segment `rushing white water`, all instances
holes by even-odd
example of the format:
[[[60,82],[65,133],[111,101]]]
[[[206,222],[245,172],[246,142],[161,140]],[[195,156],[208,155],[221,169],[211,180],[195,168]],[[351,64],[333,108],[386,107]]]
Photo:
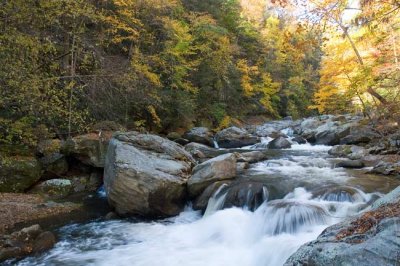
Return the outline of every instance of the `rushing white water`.
[[[61,241],[49,252],[39,257],[29,258],[19,262],[18,265],[120,265],[151,266],[155,265],[170,266],[257,266],[280,265],[303,244],[314,239],[328,226],[356,213],[365,208],[373,196],[373,193],[364,193],[361,189],[346,186],[347,182],[353,178],[342,168],[333,168],[327,156],[327,148],[323,146],[295,145],[286,155],[253,165],[249,172],[282,186],[290,183],[293,187],[283,197],[264,202],[253,212],[244,207],[240,208],[235,207],[221,210],[227,195],[226,187],[221,187],[210,200],[204,216],[199,212],[188,208],[177,217],[155,222],[135,222],[127,220],[118,221],[94,222],[83,225],[69,225],[60,230]],[[295,184],[300,184],[311,185],[307,187]]]

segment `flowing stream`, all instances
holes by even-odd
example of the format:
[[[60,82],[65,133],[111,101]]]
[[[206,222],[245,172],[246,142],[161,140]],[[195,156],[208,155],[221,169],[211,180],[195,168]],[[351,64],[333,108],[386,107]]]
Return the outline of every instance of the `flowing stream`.
[[[335,168],[335,158],[329,158],[328,153],[329,147],[294,144],[291,149],[276,152],[270,159],[253,165],[242,177],[263,182],[263,203],[252,210],[246,206],[222,209],[229,189],[222,186],[210,200],[204,216],[199,212],[187,207],[179,216],[159,221],[148,222],[128,220],[112,221],[98,221],[85,224],[76,224],[65,226],[59,230],[60,242],[50,251],[40,256],[28,258],[19,262],[18,265],[80,265],[195,266],[254,266],[283,265],[287,258],[303,244],[316,238],[326,227],[358,213],[368,207],[370,203],[399,184],[395,179],[363,174],[365,170],[355,170],[349,171],[342,168]]]

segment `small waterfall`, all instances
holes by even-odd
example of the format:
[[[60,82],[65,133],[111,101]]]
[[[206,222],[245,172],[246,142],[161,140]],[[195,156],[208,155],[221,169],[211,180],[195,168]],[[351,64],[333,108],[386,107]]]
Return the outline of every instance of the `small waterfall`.
[[[352,202],[350,203],[359,202],[367,202],[369,201],[369,197],[362,191],[356,188],[345,186],[347,187],[339,187],[331,189],[323,194],[322,199],[326,201],[343,202]]]
[[[223,191],[227,184],[223,184],[223,185],[219,187],[215,193],[210,198],[208,202],[207,207],[205,211],[203,216],[206,217],[216,212],[217,211],[222,209],[225,202],[226,196],[227,194],[228,193]]]
[[[308,203],[303,203],[295,201],[277,200],[268,203],[264,205],[257,210],[258,214],[262,216],[264,233],[270,235],[278,235],[284,233],[288,233],[290,234],[297,233],[301,228],[325,224],[327,221],[327,213],[322,207]]]
[[[220,148],[216,139],[214,137],[213,140],[214,148],[219,149]]]

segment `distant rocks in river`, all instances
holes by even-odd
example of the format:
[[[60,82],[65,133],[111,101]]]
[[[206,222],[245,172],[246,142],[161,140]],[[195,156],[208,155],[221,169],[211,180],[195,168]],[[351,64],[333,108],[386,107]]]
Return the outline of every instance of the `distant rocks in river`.
[[[259,137],[253,135],[248,132],[244,129],[236,127],[230,127],[221,131],[216,134],[215,138],[220,148],[238,148],[255,144],[259,142],[260,141]]]
[[[142,134],[135,132],[128,132],[126,133],[117,133],[110,142],[105,164],[105,174],[104,181],[109,203],[113,206],[119,215],[139,215],[149,217],[157,217],[177,215],[182,209],[186,201],[186,182],[190,175],[195,162],[191,155],[178,144],[174,142],[155,135],[147,134]]]
[[[187,131],[183,136],[183,138],[189,140],[190,142],[194,142],[204,144],[209,146],[214,147],[214,141],[213,143],[214,134],[211,130],[205,127],[195,127]]]

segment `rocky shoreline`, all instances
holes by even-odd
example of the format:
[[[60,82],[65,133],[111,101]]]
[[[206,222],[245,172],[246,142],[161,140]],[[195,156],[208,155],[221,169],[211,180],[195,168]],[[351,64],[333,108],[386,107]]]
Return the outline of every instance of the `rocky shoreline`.
[[[295,121],[289,118],[278,121],[271,121],[258,126],[230,127],[216,133],[204,127],[194,128],[183,134],[171,133],[166,137],[136,132],[115,132],[101,130],[64,141],[56,140],[47,140],[40,143],[35,154],[13,154],[2,159],[0,163],[0,218],[1,224],[0,231],[4,236],[0,242],[0,261],[14,257],[21,257],[39,252],[46,249],[23,248],[34,245],[35,237],[27,238],[26,244],[16,241],[10,241],[26,226],[40,225],[40,234],[69,222],[83,221],[98,218],[121,216],[137,216],[145,218],[159,218],[177,215],[190,200],[194,208],[204,211],[211,196],[220,191],[232,191],[227,196],[224,207],[248,205],[253,210],[262,203],[265,192],[264,185],[256,180],[251,180],[241,177],[241,172],[253,163],[264,160],[281,149],[290,148],[291,144],[287,139],[289,134],[295,142],[334,146],[328,153],[339,159],[335,167],[354,168],[361,168],[367,172],[382,175],[400,176],[400,132],[396,126],[383,134],[361,116],[342,115],[338,116],[325,115]],[[104,200],[97,197],[96,191],[102,186],[103,182],[108,198],[108,205]],[[301,255],[300,259],[290,259],[287,265],[304,265],[306,255]],[[311,249],[320,249],[315,244]],[[248,193],[244,198],[243,191]],[[111,207],[115,213],[110,213]]]

